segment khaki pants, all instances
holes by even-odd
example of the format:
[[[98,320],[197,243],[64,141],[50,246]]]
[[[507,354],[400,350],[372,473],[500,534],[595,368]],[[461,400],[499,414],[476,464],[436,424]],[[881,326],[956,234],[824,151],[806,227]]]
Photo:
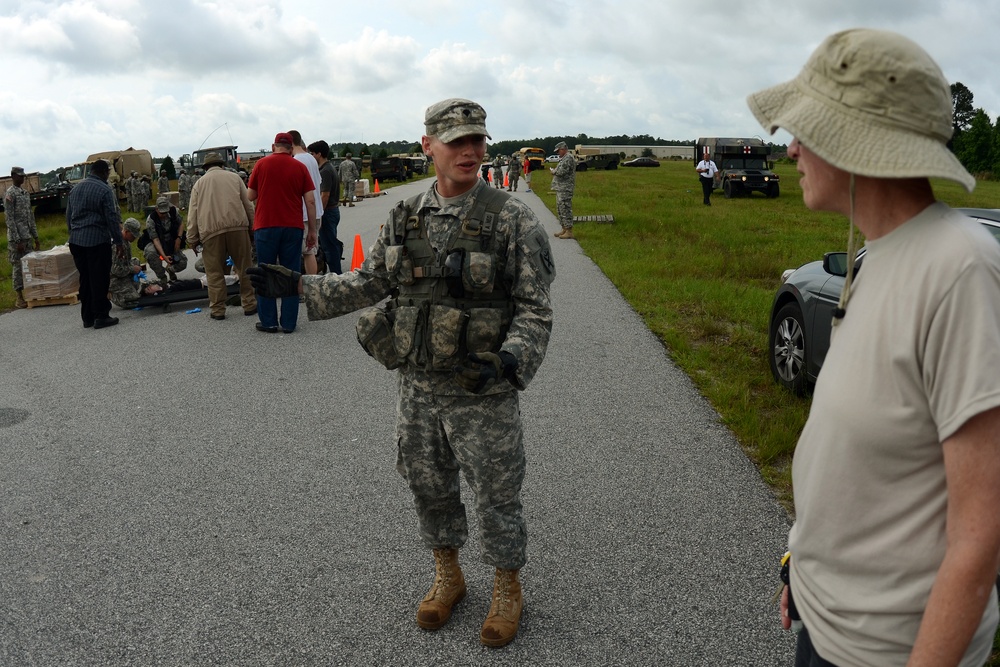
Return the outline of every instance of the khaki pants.
[[[237,229],[216,235],[202,241],[205,272],[208,285],[209,306],[212,315],[224,315],[226,310],[227,288],[225,281],[227,257],[231,257],[240,285],[241,304],[245,312],[253,310],[256,306],[256,299],[253,287],[246,275],[246,270],[250,265],[252,260],[249,234],[246,229]]]

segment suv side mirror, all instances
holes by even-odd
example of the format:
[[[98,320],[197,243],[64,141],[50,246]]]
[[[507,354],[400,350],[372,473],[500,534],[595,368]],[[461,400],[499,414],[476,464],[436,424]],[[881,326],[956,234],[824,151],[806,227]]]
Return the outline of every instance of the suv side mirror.
[[[826,272],[832,275],[846,277],[847,269],[847,252],[827,252],[823,258],[823,267]]]

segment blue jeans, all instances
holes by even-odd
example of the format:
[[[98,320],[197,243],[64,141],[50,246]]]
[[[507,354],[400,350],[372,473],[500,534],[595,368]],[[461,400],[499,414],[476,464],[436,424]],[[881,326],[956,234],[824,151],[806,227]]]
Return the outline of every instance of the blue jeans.
[[[328,272],[338,274],[342,273],[341,261],[343,249],[343,243],[336,237],[340,219],[340,212],[338,203],[331,198],[330,202],[324,210],[321,226],[319,232],[319,243],[324,256]]]
[[[277,264],[295,271],[301,271],[301,262],[303,229],[294,227],[269,227],[254,231],[258,264]],[[269,327],[279,326],[286,331],[295,331],[299,308],[299,296],[285,297],[281,299],[280,323],[278,318],[277,299],[262,297],[258,295],[257,300],[259,320],[262,326]]]
[[[804,628],[798,633],[795,661],[795,667],[837,667],[832,663],[827,661],[818,655],[813,646],[807,630]]]

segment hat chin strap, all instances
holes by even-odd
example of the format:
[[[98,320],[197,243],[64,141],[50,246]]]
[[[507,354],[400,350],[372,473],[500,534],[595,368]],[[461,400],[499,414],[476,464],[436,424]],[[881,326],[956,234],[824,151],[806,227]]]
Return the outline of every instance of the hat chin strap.
[[[855,176],[852,172],[849,177],[849,195],[850,199],[849,234],[847,253],[847,272],[838,303],[838,307],[833,310],[832,326],[837,326],[845,316],[853,280],[855,263],[858,249],[855,234],[854,216],[855,198]]]

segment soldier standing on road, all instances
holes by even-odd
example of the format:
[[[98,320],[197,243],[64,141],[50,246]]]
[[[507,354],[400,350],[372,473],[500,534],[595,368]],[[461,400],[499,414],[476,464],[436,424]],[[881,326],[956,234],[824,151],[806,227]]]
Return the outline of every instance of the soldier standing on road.
[[[517,191],[518,183],[522,166],[521,163],[519,153],[515,153],[511,155],[508,167],[508,186],[507,191]]]
[[[348,206],[355,206],[354,202],[356,189],[356,184],[360,177],[356,164],[353,162],[351,153],[347,152],[339,167],[339,174],[344,186],[344,200]]]
[[[178,180],[178,185],[180,209],[183,211],[187,209],[190,203],[190,199],[193,186],[192,179],[185,169],[180,169]]]
[[[4,194],[4,206],[7,229],[8,247],[8,259],[11,264],[13,288],[16,294],[16,308],[26,308],[27,304],[23,295],[24,286],[23,282],[22,259],[25,255],[40,248],[37,230],[30,199],[30,194],[21,187],[25,180],[24,168],[12,167],[11,174],[13,184]]]
[[[517,391],[529,384],[544,359],[552,324],[549,288],[555,272],[547,237],[533,212],[519,200],[484,183],[479,176],[488,136],[483,107],[466,99],[448,99],[427,108],[422,148],[435,164],[437,179],[429,190],[396,205],[360,269],[343,275],[307,276],[268,264],[248,270],[259,294],[273,297],[303,294],[310,320],[331,318],[374,305],[391,294],[388,306],[368,309],[358,322],[358,336],[367,352],[389,369],[400,369],[396,432],[398,447],[397,468],[414,494],[422,541],[433,551],[437,577],[417,609],[416,622],[422,629],[437,630],[449,620],[453,606],[466,596],[466,583],[458,561],[458,551],[466,542],[468,530],[466,512],[460,497],[459,470],[474,491],[481,534],[482,559],[495,570],[492,604],[479,636],[484,646],[504,646],[516,637],[523,603],[518,573],[526,561],[527,533],[519,494],[526,466]]]
[[[503,161],[500,155],[498,153],[493,162],[493,186],[498,189],[502,188],[503,180]]]
[[[552,188],[556,193],[557,213],[562,231],[555,234],[555,238],[568,239],[573,239],[573,225],[572,202],[575,187],[576,159],[569,151],[566,143],[561,141],[556,145],[555,149],[560,158],[556,166],[549,169],[553,175]]]

